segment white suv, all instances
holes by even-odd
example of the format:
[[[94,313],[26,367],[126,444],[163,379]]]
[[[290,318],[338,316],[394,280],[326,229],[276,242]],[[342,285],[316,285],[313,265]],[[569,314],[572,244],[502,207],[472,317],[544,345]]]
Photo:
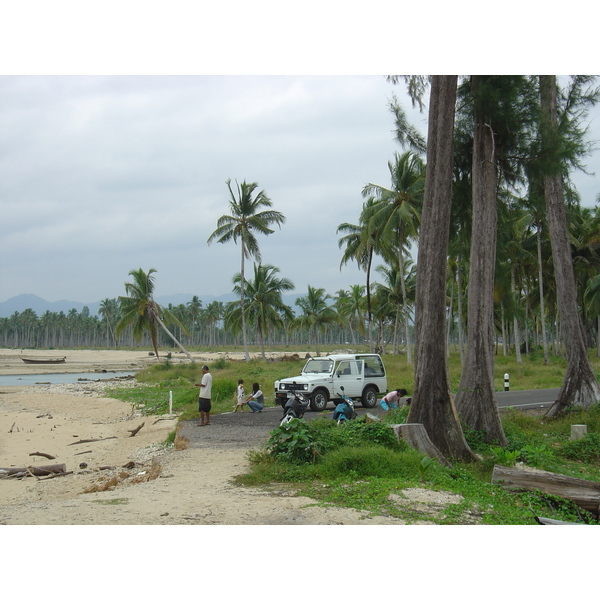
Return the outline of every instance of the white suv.
[[[365,408],[375,407],[378,396],[387,393],[387,381],[385,368],[381,357],[377,354],[334,354],[323,357],[317,357],[308,359],[299,376],[279,380],[275,382],[275,399],[278,404],[284,405],[287,399],[287,392],[293,390],[298,391],[310,399],[310,408],[314,411],[323,411],[330,400],[335,400],[343,387],[345,395],[360,401]]]

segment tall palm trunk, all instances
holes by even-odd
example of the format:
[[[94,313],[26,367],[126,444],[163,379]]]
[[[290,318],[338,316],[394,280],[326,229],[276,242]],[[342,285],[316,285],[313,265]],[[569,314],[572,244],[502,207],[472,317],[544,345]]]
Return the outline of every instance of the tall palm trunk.
[[[467,351],[455,403],[462,421],[474,430],[485,432],[486,443],[507,444],[495,398],[494,381],[494,282],[496,255],[497,223],[497,177],[494,133],[477,99],[479,87],[479,77],[473,76],[473,90],[475,98],[472,181],[473,215],[468,296]]]
[[[245,251],[244,242],[242,238],[242,247],[241,270],[240,292],[241,302],[241,308],[242,330],[244,352],[245,359],[247,362],[250,358],[248,350],[247,336],[245,314]]]
[[[515,344],[516,361],[518,364],[522,364],[521,347],[520,330],[517,315],[515,314],[513,318],[513,324]],[[514,265],[511,265],[511,292],[516,305],[516,298],[515,269]]]
[[[542,342],[544,357],[544,362],[545,366],[549,363],[546,327],[545,305],[544,300],[543,269],[541,243],[541,223],[538,223],[536,234],[537,243],[538,265],[539,294],[540,298],[540,314],[541,328]]]
[[[406,287],[404,275],[404,259],[401,245],[399,256],[399,274],[401,281],[401,287],[403,302],[403,307],[405,331],[406,348],[407,364],[412,364],[411,346],[410,339],[410,333],[409,312],[408,307]]]
[[[555,275],[558,308],[567,361],[567,367],[562,385],[557,398],[548,412],[551,416],[557,414],[570,405],[589,406],[600,401],[600,385],[591,366],[584,339],[583,328],[579,314],[576,293],[576,285],[570,246],[560,164],[555,154],[558,131],[556,76],[540,76],[540,89],[542,116],[542,145],[550,158],[549,163],[550,168],[544,173],[544,187],[547,217],[551,241]]]
[[[465,439],[450,392],[445,343],[445,321],[446,315],[445,288],[452,191],[453,137],[457,76],[433,76],[431,86],[427,150],[427,176],[425,187],[418,254],[416,295],[414,392],[407,423],[421,423],[433,443],[446,458],[471,460],[475,458]]]

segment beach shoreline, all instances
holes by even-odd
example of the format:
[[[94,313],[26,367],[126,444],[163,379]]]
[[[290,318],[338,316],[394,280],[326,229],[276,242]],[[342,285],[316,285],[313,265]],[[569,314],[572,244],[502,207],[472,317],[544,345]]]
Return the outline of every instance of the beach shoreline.
[[[133,404],[102,396],[103,386],[116,383],[81,382],[75,385],[52,385],[0,388],[0,468],[64,464],[67,474],[51,477],[0,478],[0,524],[11,525],[247,525],[328,524],[381,525],[402,524],[401,520],[384,517],[372,517],[352,509],[318,506],[314,500],[288,493],[284,486],[253,488],[235,485],[233,477],[249,469],[248,448],[228,447],[226,443],[200,448],[186,447],[186,438],[177,436],[174,449],[163,444],[177,426],[174,415],[140,415]],[[67,362],[59,365],[26,365],[20,359],[20,351],[2,349],[0,353],[0,374],[9,374],[21,369],[53,367],[51,372],[91,372],[96,369],[133,370],[157,361],[146,352],[92,350],[50,351],[67,357]],[[198,353],[195,357],[199,363],[217,359],[224,353]],[[118,385],[138,385],[132,380]]]

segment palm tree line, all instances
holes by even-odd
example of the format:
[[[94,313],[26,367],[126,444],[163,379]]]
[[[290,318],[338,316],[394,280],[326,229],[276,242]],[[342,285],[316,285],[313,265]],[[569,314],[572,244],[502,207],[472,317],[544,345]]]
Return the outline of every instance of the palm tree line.
[[[227,181],[230,214],[221,216],[207,243],[241,242],[241,271],[233,277],[234,291],[240,299],[229,303],[212,302],[205,307],[196,295],[189,303],[166,308],[169,324],[156,330],[135,329],[134,323],[124,323],[126,299],[104,299],[97,317],[71,310],[68,315],[45,312],[40,318],[30,309],[0,320],[0,339],[5,346],[42,347],[117,347],[158,344],[212,347],[242,345],[247,357],[249,344],[264,349],[270,345],[311,345],[317,353],[322,344],[368,344],[372,351],[404,352],[409,363],[412,359],[416,271],[412,244],[418,243],[427,166],[421,155],[425,146],[406,121],[396,100],[389,106],[395,116],[398,140],[412,149],[396,154],[389,163],[390,183],[367,183],[361,191],[363,201],[357,224],[343,223],[337,227],[341,252],[340,268],[353,261],[365,272],[364,280],[330,296],[325,290],[311,287],[292,307],[284,303],[284,294],[294,289],[293,281],[281,276],[278,267],[263,263],[256,234],[270,235],[286,221],[283,214],[272,209],[271,199],[253,183]],[[454,148],[454,177],[446,293],[446,321],[447,349],[454,347],[464,360],[468,331],[468,302],[473,254],[478,252],[477,227],[473,223],[471,188],[474,138],[473,114],[482,114],[494,127],[494,158],[497,172],[491,176],[497,205],[497,237],[493,286],[493,334],[497,342],[494,352],[514,353],[520,362],[522,354],[541,349],[547,362],[550,355],[564,352],[551,246],[540,184],[540,151],[534,131],[537,122],[531,77],[497,78],[492,81],[469,79],[459,89]],[[588,347],[597,346],[600,355],[600,206],[582,207],[565,169],[566,203],[578,305]],[[565,137],[571,140],[570,154],[564,161],[576,167],[586,151],[577,120],[564,118]],[[581,77],[562,99],[564,115],[581,105],[598,95],[581,91],[590,82]],[[475,91],[492,82],[497,104],[504,109],[494,113],[487,107],[473,113]],[[246,261],[255,258],[252,277],[246,277]],[[371,281],[376,272],[379,282]]]

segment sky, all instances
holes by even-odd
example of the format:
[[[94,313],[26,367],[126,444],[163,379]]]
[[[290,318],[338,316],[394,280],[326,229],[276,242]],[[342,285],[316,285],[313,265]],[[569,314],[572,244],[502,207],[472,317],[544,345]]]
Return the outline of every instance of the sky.
[[[256,182],[287,220],[269,236],[258,236],[263,263],[275,266],[295,284],[295,293],[305,293],[309,285],[323,288],[330,294],[366,280],[353,262],[340,269],[337,227],[344,222],[357,223],[363,200],[360,192],[366,183],[390,185],[388,161],[403,148],[394,140],[394,121],[388,105],[395,94],[416,126],[426,132],[426,112],[414,111],[404,86],[391,84],[383,74],[397,72],[386,62],[371,58],[370,69],[358,54],[321,65],[312,58],[302,70],[302,58],[279,66],[272,58],[285,36],[278,30],[268,43],[270,62],[244,63],[245,44],[235,45],[235,60],[196,65],[197,73],[184,61],[182,68],[165,67],[159,58],[167,55],[148,42],[150,33],[140,28],[142,47],[155,53],[145,61],[134,61],[136,46],[107,60],[103,53],[87,51],[85,63],[78,63],[74,46],[52,44],[53,60],[43,62],[43,53],[14,67],[10,61],[0,64],[0,301],[29,292],[50,301],[66,299],[86,303],[122,295],[131,269],[156,269],[156,297],[180,293],[218,296],[232,292],[232,276],[240,271],[240,247],[232,242],[206,244],[220,216],[230,211],[226,180]],[[599,177],[581,176],[576,180],[585,204],[591,206],[600,190]],[[600,139],[599,111],[591,122],[593,137]],[[229,47],[230,39],[213,38],[215,48]],[[52,14],[41,3],[40,22]],[[170,45],[181,44],[180,36],[171,32]],[[404,67],[423,68],[423,64],[399,61]],[[77,45],[84,44],[82,32],[76,32]],[[592,171],[598,153],[587,161]],[[106,16],[93,15],[106,25]],[[92,31],[91,47],[97,41]]]

